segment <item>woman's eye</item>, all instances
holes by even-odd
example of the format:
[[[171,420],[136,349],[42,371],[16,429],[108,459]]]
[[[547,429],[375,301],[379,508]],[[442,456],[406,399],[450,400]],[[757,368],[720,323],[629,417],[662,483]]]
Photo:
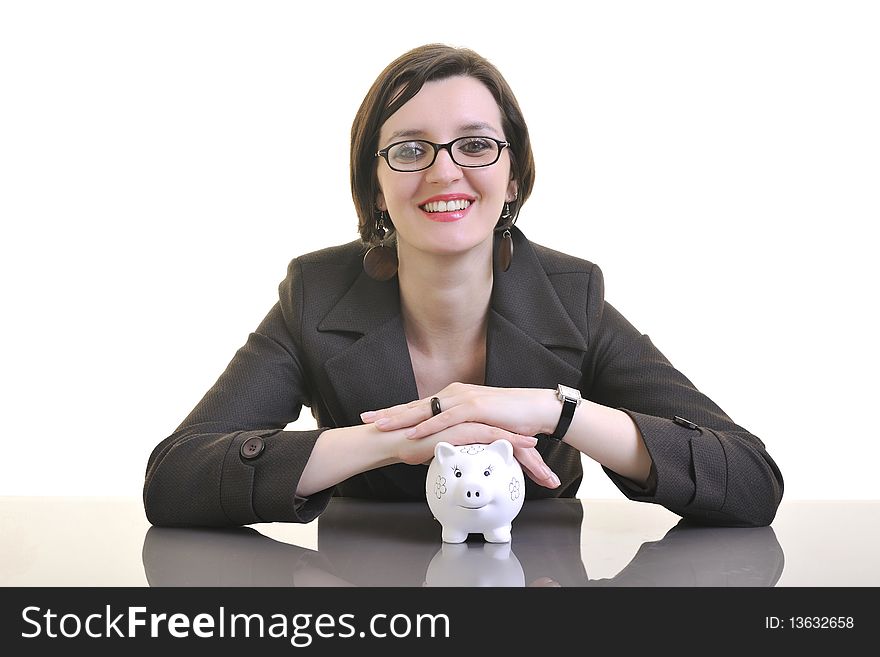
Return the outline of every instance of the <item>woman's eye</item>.
[[[411,143],[406,143],[395,146],[392,150],[392,155],[393,159],[399,162],[413,162],[424,156],[426,149],[418,142],[413,142]]]
[[[495,143],[485,139],[477,139],[475,138],[466,140],[460,143],[458,147],[458,150],[467,155],[481,155],[488,151],[492,150]]]

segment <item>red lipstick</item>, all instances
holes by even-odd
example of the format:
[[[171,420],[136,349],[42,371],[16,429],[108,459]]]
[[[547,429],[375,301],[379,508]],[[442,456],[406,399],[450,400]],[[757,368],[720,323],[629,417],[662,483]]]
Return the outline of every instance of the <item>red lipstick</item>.
[[[465,194],[450,193],[450,194],[435,195],[421,202],[419,207],[425,215],[427,219],[438,222],[450,222],[462,219],[469,211],[475,200],[473,196]],[[453,207],[451,209],[446,209],[447,204]]]

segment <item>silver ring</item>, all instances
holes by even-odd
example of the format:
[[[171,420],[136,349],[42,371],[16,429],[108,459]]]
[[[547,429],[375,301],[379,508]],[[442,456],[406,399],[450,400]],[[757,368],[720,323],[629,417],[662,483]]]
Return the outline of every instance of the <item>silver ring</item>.
[[[438,397],[432,397],[430,401],[432,413],[433,416],[435,416],[442,412],[442,411]]]

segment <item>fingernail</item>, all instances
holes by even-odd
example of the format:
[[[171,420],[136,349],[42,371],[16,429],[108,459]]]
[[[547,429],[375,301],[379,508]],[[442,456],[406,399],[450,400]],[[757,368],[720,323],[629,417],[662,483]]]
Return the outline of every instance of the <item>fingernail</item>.
[[[528,445],[533,447],[537,445],[538,441],[536,438],[532,437],[528,437],[526,441]]]
[[[386,426],[391,422],[390,418],[381,418],[377,420],[376,419],[375,424],[376,426],[381,428]]]
[[[409,428],[411,429],[406,430],[404,434],[405,438],[409,438],[415,435],[417,429],[413,428]]]
[[[561,483],[559,479],[555,474],[551,473],[550,480],[553,485],[553,489],[559,487]]]
[[[363,421],[368,422],[376,415],[376,411],[367,411],[362,413],[361,414],[360,416]]]

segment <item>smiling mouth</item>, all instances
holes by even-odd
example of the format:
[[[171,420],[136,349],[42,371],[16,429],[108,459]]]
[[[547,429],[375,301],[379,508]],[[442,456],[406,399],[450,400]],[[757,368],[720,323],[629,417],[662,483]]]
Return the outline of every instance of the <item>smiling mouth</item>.
[[[433,201],[419,206],[421,210],[430,214],[437,213],[453,212],[467,209],[471,205],[471,201],[464,199],[454,199],[456,200],[442,201]]]
[[[469,510],[478,510],[483,508],[488,505],[486,504],[483,505],[475,507],[469,507],[461,505],[457,505],[461,508]]]

